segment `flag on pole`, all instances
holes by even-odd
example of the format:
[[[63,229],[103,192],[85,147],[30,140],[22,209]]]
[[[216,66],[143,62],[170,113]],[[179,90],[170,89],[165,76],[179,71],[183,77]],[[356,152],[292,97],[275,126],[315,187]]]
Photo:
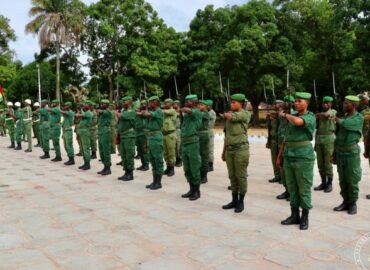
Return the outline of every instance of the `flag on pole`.
[[[2,103],[4,99],[3,89],[1,85],[0,86],[0,103]]]

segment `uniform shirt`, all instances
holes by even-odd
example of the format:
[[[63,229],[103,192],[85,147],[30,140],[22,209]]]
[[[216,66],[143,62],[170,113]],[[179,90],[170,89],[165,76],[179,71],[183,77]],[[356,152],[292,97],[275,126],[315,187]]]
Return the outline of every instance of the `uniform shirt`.
[[[279,116],[278,121],[278,128],[277,132],[278,142],[281,143],[285,140],[286,130],[288,122],[284,117]]]
[[[176,129],[180,130],[181,128],[181,114],[177,112],[176,123]]]
[[[42,108],[39,110],[40,116],[40,122],[41,124],[49,122],[50,118],[50,115],[47,108],[45,107],[46,108]]]
[[[32,110],[30,106],[26,106],[28,107],[24,107],[22,110],[23,123],[24,122],[31,122],[32,120]]]
[[[199,131],[202,120],[202,114],[198,108],[193,108],[191,113],[190,114],[186,113],[184,115],[182,124],[181,129],[181,138],[191,137],[199,135]],[[196,142],[197,138],[195,138]]]
[[[92,118],[90,122],[90,130],[95,130],[97,129],[98,119],[97,115],[95,111],[91,111],[92,115]]]
[[[106,109],[102,111],[101,112],[99,115],[98,122],[98,129],[107,128],[111,126],[113,115],[112,111]]]
[[[69,129],[71,129],[72,126],[74,121],[74,112],[72,110],[68,110],[64,115],[62,126],[64,130]]]
[[[22,109],[18,108],[20,109],[18,109],[15,111],[16,123],[21,123],[23,118],[23,113]]]
[[[82,115],[83,115],[78,125],[78,127],[79,131],[84,130],[89,130],[91,125],[91,121],[93,116],[92,112],[89,110],[87,110],[82,113]]]
[[[362,135],[362,131],[364,119],[362,115],[360,113],[356,112],[353,115],[349,116],[345,116],[339,120],[338,125],[338,130],[336,135],[335,144],[337,146],[346,147],[351,146],[358,143]]]
[[[367,136],[369,129],[370,131],[370,109],[367,105],[365,109],[361,111],[361,115],[362,114],[364,118],[364,122],[362,131],[364,138],[364,140],[366,140],[368,135]]]
[[[210,115],[208,111],[207,110],[203,112],[201,112],[202,114],[202,121],[200,127],[200,131],[207,131],[208,133],[210,126]]]
[[[61,112],[59,108],[55,107],[51,109],[50,120],[51,127],[52,125],[56,125],[60,123],[61,121]]]
[[[304,126],[297,126],[289,122],[288,121],[287,128],[285,138],[285,142],[287,143],[291,142],[296,143],[310,141],[312,141],[316,125],[316,119],[315,115],[311,112],[307,111],[304,115],[300,115],[296,114],[293,116],[299,117],[304,120]],[[300,146],[292,146],[292,147],[287,144],[283,155],[285,158],[297,160],[314,160],[315,156],[313,148],[311,143]]]
[[[151,118],[149,119],[148,126],[148,130],[151,131],[159,131],[161,130],[163,125],[164,117],[162,110],[159,108],[156,109],[156,110],[151,113]]]
[[[147,130],[148,126],[148,119],[146,117],[142,116],[136,116],[135,123],[135,127],[136,135],[139,136],[144,135]]]
[[[162,110],[164,115],[164,121],[163,125],[162,130],[164,133],[172,132],[176,130],[176,125],[177,113],[175,109],[171,108],[172,109],[166,109]]]
[[[213,131],[214,126],[215,128],[216,118],[217,118],[216,115],[215,111],[212,108],[209,112],[210,119],[209,120],[209,130]]]
[[[32,120],[34,124],[38,124],[40,121],[40,117],[38,113],[33,112],[32,115]]]
[[[14,124],[14,120],[13,117],[10,116],[14,114],[14,111],[11,107],[6,113],[5,123],[8,124]]]
[[[333,143],[335,139],[334,133],[336,128],[335,117],[338,111],[331,109],[326,113],[329,113],[329,117],[321,116],[318,119],[318,123],[317,136],[316,143],[320,144]]]
[[[126,110],[122,110],[121,114],[118,120],[117,126],[117,130],[119,133],[121,137],[127,138],[131,138],[136,137],[135,127],[136,115],[136,114],[132,107]]]
[[[249,123],[251,118],[251,114],[250,112],[243,109],[240,109],[242,110],[236,112],[232,112],[232,117],[231,119],[227,119],[225,123],[225,146],[238,145],[248,143],[248,136],[247,131]]]
[[[268,124],[269,136],[268,140],[271,141],[277,141],[278,137],[279,120],[276,114],[275,112],[273,117],[271,114],[270,119],[268,119]]]

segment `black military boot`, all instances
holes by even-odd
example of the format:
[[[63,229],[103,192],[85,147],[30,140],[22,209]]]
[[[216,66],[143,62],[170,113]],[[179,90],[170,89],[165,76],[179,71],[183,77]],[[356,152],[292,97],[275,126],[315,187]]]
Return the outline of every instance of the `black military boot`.
[[[280,179],[276,177],[273,178],[269,180],[267,181],[271,183],[276,183],[280,182]]]
[[[333,209],[335,211],[347,211],[349,208],[349,204],[347,202],[343,201],[341,204]]]
[[[21,143],[17,143],[17,147],[13,149],[16,150],[22,150],[22,148]]]
[[[307,230],[309,226],[309,218],[308,220],[309,210],[307,209],[302,209],[302,214],[300,222],[300,230]]]
[[[183,198],[189,198],[192,194],[194,191],[194,187],[190,182],[189,185],[190,188],[188,192],[180,196]]]
[[[120,162],[116,163],[116,165],[121,166],[123,165],[121,160]]]
[[[138,159],[140,159],[140,155],[138,154],[133,158],[137,160]]]
[[[12,141],[10,146],[7,147],[11,149],[14,148],[15,148],[15,143],[13,142]]]
[[[106,166],[105,170],[101,173],[101,175],[106,176],[106,175],[110,175],[111,173],[110,166]]]
[[[167,165],[165,171],[164,169],[163,175],[167,175],[169,172],[170,168],[171,167]]]
[[[332,184],[333,178],[332,176],[328,177],[330,176],[327,177],[327,181],[324,191],[326,193],[330,193],[332,190]]]
[[[205,175],[201,177],[201,184],[204,184],[208,182],[208,180],[207,175]]]
[[[62,158],[57,156],[55,158],[50,161],[54,162],[58,162],[62,161]]]
[[[177,167],[181,167],[182,165],[182,159],[180,158],[176,158],[176,161],[175,166]]]
[[[168,171],[167,176],[170,177],[174,176],[175,174],[174,166],[169,166],[169,170]]]
[[[44,152],[44,155],[39,157],[42,159],[49,159],[50,157],[49,152]]]
[[[325,175],[321,175],[321,184],[313,189],[316,191],[320,191],[325,190],[327,182],[326,184],[326,177]]]
[[[238,200],[238,193],[232,193],[232,200],[231,202],[227,204],[222,206],[222,209],[229,210],[227,209],[232,209],[236,207]]]
[[[104,168],[100,171],[96,173],[98,174],[102,174],[105,170],[106,172],[106,168],[107,168],[105,165]]]
[[[34,145],[34,147],[41,147],[40,143],[36,143],[38,144]]]
[[[122,177],[118,177],[118,180],[122,180],[122,181],[126,178],[127,174],[127,171],[125,171],[124,175]]]
[[[69,160],[68,161],[63,164],[67,166],[68,166],[76,164],[75,163],[74,158],[69,158]]]
[[[92,167],[90,167],[90,163],[86,163],[79,169],[84,170],[88,170]]]
[[[83,156],[81,152],[80,152],[75,155],[75,156],[82,157]]]
[[[288,191],[284,191],[283,193],[277,196],[276,197],[276,198],[281,200],[285,199],[285,200],[289,198],[290,196]]]
[[[231,190],[231,186],[228,186],[227,189],[230,190]]]
[[[97,151],[92,151],[91,158],[92,159],[97,159],[96,152]]]
[[[151,189],[153,187],[155,180],[155,176],[153,176],[153,180],[151,184],[147,185],[146,186],[147,189]]]
[[[200,189],[200,185],[194,185],[194,190],[193,192],[189,198],[189,200],[193,201],[199,199],[201,196]]]
[[[350,203],[348,207],[348,213],[349,215],[353,215],[357,214],[357,207],[356,202],[352,202],[354,203]]]
[[[149,170],[149,166],[147,165],[143,165],[139,167],[138,166],[137,170],[144,171],[148,171]]]
[[[163,188],[162,187],[161,183],[162,175],[159,175],[154,177],[154,182],[152,186],[150,188],[151,190],[155,190]]]
[[[210,172],[214,171],[213,162],[209,162],[208,166],[209,164],[208,168],[208,172]]]
[[[300,215],[299,208],[291,208],[291,216],[290,216],[286,219],[282,221],[281,222],[282,225],[287,225],[300,224]]]
[[[239,194],[239,196],[236,206],[234,210],[235,213],[239,213],[243,211],[244,209],[244,199],[245,195],[243,195]]]
[[[366,195],[366,199],[369,199],[370,201],[370,194],[368,195]]]

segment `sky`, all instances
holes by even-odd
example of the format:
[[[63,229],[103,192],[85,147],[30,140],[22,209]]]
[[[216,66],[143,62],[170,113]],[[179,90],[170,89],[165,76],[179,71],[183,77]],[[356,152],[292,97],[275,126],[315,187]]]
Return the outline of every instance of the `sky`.
[[[34,60],[34,54],[39,52],[39,47],[37,38],[31,34],[25,34],[25,26],[30,20],[28,13],[31,6],[31,0],[0,0],[0,14],[6,16],[10,21],[10,26],[15,30],[17,38],[16,42],[11,42],[10,47],[16,52],[16,58],[26,64]],[[198,9],[202,9],[207,5],[213,5],[216,7],[222,7],[228,5],[237,5],[246,3],[248,0],[147,0],[164,20],[168,26],[174,27],[178,31],[188,31],[190,23]],[[81,0],[87,4],[90,4],[97,1],[95,0]]]

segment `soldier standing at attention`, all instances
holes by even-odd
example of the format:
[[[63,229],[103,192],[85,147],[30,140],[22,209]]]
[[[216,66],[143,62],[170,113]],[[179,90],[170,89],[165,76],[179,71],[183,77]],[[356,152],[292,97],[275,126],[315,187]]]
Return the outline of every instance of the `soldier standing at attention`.
[[[181,167],[182,165],[181,146],[181,120],[180,101],[175,99],[173,107],[176,111],[177,112],[176,123],[176,159],[175,166],[177,167]]]
[[[123,109],[121,113],[118,118],[117,129],[117,141],[119,141],[119,145],[122,163],[125,174],[121,177],[118,178],[118,180],[127,181],[135,180],[133,174],[134,168],[135,146],[136,134],[135,129],[136,113],[133,107],[133,101],[131,96],[126,96],[122,98],[123,104]],[[119,114],[117,111],[117,115]]]
[[[153,179],[152,183],[146,186],[147,189],[156,190],[162,188],[161,181],[163,173],[163,135],[161,131],[163,124],[164,118],[162,110],[160,108],[160,101],[158,96],[153,96],[148,99],[150,111],[138,112],[137,113],[138,116],[144,116],[149,119],[148,126],[148,141],[149,157],[152,168]]]
[[[316,125],[316,119],[314,114],[308,111],[308,107],[311,96],[311,93],[301,92],[297,92],[296,95],[295,107],[296,113],[290,114],[281,110],[280,115],[288,120],[288,123],[284,142],[280,150],[277,162],[279,167],[283,166],[285,175],[286,182],[290,196],[291,216],[281,222],[282,225],[300,224],[300,230],[307,230],[309,226],[309,218],[308,220],[309,211],[312,207],[311,202],[311,189],[313,181],[313,169],[315,158],[314,150],[311,143]],[[300,218],[300,206],[302,209],[302,215]]]
[[[115,105],[112,103],[110,103],[108,108],[111,112],[112,114],[111,123],[110,128],[111,126],[111,154],[115,154],[116,152],[117,145],[116,141],[117,135],[117,116],[115,112],[116,112]]]
[[[99,171],[98,174],[107,175],[112,174],[110,169],[111,165],[112,137],[112,128],[111,128],[113,120],[113,112],[108,109],[109,104],[109,100],[104,99],[101,100],[100,109],[96,111],[98,115],[98,144],[100,156],[102,162],[104,166],[103,170]]]
[[[173,99],[165,99],[164,104],[162,111],[164,115],[164,121],[162,129],[163,136],[164,142],[163,140],[164,150],[164,157],[166,164],[166,169],[163,174],[169,177],[173,176],[175,173],[174,168],[176,160],[176,124],[177,114],[176,110],[172,108],[173,103]]]
[[[315,149],[317,157],[317,163],[319,171],[321,178],[321,184],[313,189],[319,191],[323,190],[327,193],[332,191],[333,167],[331,161],[334,150],[335,131],[336,129],[335,118],[337,113],[332,107],[333,98],[329,96],[325,96],[323,99],[323,112],[315,114],[318,122],[317,126],[316,139]]]
[[[365,143],[370,140],[369,139],[368,136],[370,128],[370,116],[369,99],[368,97],[364,95],[360,95],[359,98],[360,98],[359,109],[359,110],[364,118],[363,130],[362,131],[364,142]],[[366,149],[370,146],[365,144],[365,151],[366,153]],[[369,166],[370,164],[370,158],[369,160]]]
[[[35,112],[40,115],[40,138],[42,150],[44,151],[44,155],[39,157],[42,159],[46,159],[50,158],[49,152],[50,146],[50,117],[47,106],[49,101],[45,99],[41,101],[41,108]]]
[[[71,108],[72,108],[72,102],[66,102],[64,105],[64,110],[62,111],[61,112],[63,116],[63,121],[62,125],[63,133],[63,137],[64,147],[66,152],[69,159],[68,161],[63,164],[67,165],[67,166],[76,164],[75,163],[74,157],[73,138],[73,133],[72,128],[74,121],[74,113]]]
[[[208,104],[208,110],[210,118],[209,123],[209,160],[208,171],[210,172],[214,170],[213,166],[214,158],[214,129],[217,117],[215,112],[213,109],[213,101],[211,100],[207,100]]]
[[[74,120],[75,127],[76,139],[78,143],[79,147],[79,152],[75,155],[78,156],[82,156],[81,143],[79,136],[78,130],[79,122],[82,119],[78,117],[75,117]],[[82,109],[82,105],[79,101],[76,105],[76,114],[81,114],[83,113]]]
[[[199,108],[202,114],[202,120],[199,133],[200,155],[201,159],[200,174],[201,180],[201,184],[204,184],[208,182],[207,175],[209,167],[209,159],[210,155],[209,154],[210,148],[209,143],[210,145],[210,130],[209,132],[210,124],[210,115],[208,111],[208,105],[209,105],[208,101],[204,100],[200,100],[199,103]]]
[[[7,148],[15,148],[15,124],[13,116],[14,115],[13,104],[12,102],[7,102],[7,106],[8,108],[5,114],[6,115],[5,122],[6,127],[8,131],[11,143],[11,145]]]
[[[21,150],[22,148],[21,144],[22,140],[23,132],[23,113],[22,111],[20,102],[15,102],[16,112],[15,110],[14,118],[16,125],[16,137],[17,147],[13,149],[17,150]]]
[[[339,177],[340,193],[343,199],[342,204],[334,208],[334,211],[348,211],[348,214],[353,215],[357,213],[357,207],[356,203],[358,199],[359,188],[359,184],[362,175],[360,155],[361,150],[358,143],[361,138],[364,119],[362,115],[356,111],[359,104],[359,98],[356,96],[346,96],[343,106],[343,110],[345,114],[343,118],[336,117],[335,120],[338,126],[338,130],[336,134],[333,160],[333,164],[336,164]]]
[[[28,148],[24,151],[27,152],[32,152],[32,116],[31,101],[30,99],[26,99],[24,102],[24,107],[22,110],[22,117],[24,134],[26,135],[27,140],[28,144]]]
[[[57,98],[52,101],[52,108],[47,110],[50,112],[50,134],[52,141],[54,149],[55,149],[56,157],[50,161],[57,162],[62,161],[61,154],[60,146],[61,126],[61,111],[59,107],[60,102]]]
[[[141,166],[137,168],[137,170],[144,171],[150,170],[149,169],[149,161],[147,140],[148,124],[148,120],[146,117],[142,116],[136,115],[135,127],[136,135],[136,142],[138,154],[140,156],[141,162]],[[146,100],[142,100],[141,103],[139,112],[142,112],[147,111],[147,104]]]
[[[37,144],[33,146],[35,147],[39,147],[41,146],[40,133],[40,129],[39,131],[40,125],[40,117],[38,113],[32,113],[32,117],[33,129],[34,135],[37,140]],[[40,108],[40,104],[37,102],[33,103],[34,111],[36,111]]]
[[[91,147],[91,159],[96,159],[97,157],[96,153],[97,151],[97,128],[98,120],[97,115],[95,111],[95,107],[97,105],[93,102],[90,102],[91,105],[89,106],[92,114],[92,118],[90,124],[90,137],[91,143],[90,141]]]
[[[79,167],[79,169],[84,170],[88,170],[92,167],[90,167],[91,153],[90,155],[91,141],[90,135],[91,127],[91,123],[93,115],[91,111],[91,107],[93,103],[89,101],[86,101],[83,107],[83,112],[75,115],[75,117],[80,119],[78,125],[79,139],[81,143],[81,150],[84,162],[84,164],[83,165]]]
[[[198,107],[198,100],[197,95],[188,95],[185,99],[185,106],[181,110],[184,116],[181,128],[182,155],[183,163],[183,167],[186,178],[189,184],[190,190],[186,193],[181,196],[184,198],[189,198],[189,200],[195,200],[199,199],[201,195],[200,190],[200,180],[201,182],[200,171],[201,159],[200,155],[199,134],[199,130],[201,125],[202,119],[202,114]]]
[[[232,197],[232,201],[221,208],[226,209],[234,209],[235,214],[244,211],[244,198],[247,191],[247,169],[249,162],[249,147],[247,130],[251,117],[251,113],[243,109],[246,98],[244,94],[235,94],[231,96],[231,112],[227,112],[221,115],[226,120],[225,127],[225,137],[222,155],[222,160],[226,162],[231,185]]]

